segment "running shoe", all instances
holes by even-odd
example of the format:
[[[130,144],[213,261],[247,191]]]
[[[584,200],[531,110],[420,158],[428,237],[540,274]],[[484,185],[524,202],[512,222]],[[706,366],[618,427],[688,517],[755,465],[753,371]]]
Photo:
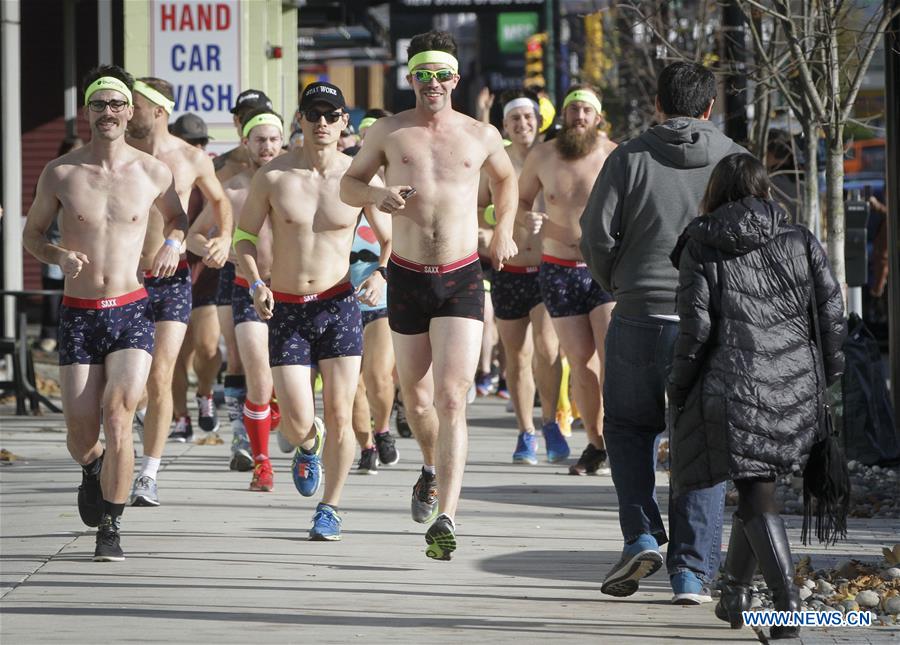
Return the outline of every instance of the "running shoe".
[[[412,437],[412,431],[407,420],[403,403],[399,397],[395,397],[394,412],[395,410],[395,423],[398,434],[402,437],[407,438]]]
[[[388,430],[384,432],[374,434],[374,438],[377,449],[379,462],[383,465],[388,466],[396,464],[399,460],[399,453],[396,447],[394,438]]]
[[[321,484],[323,471],[321,456],[324,440],[323,428],[317,425],[315,443],[312,454],[308,454],[298,447],[295,451],[292,463],[292,474],[295,487],[302,496],[309,497],[314,496]]]
[[[157,483],[155,479],[147,475],[140,475],[135,479],[129,502],[131,506],[155,507],[160,505],[158,497],[158,492]]]
[[[576,475],[609,474],[607,450],[603,449],[598,449],[590,443],[588,443],[577,462],[569,467],[569,475]]]
[[[175,429],[169,434],[168,440],[183,443],[191,442],[193,439],[193,433],[190,418],[186,416],[182,416],[177,419],[175,425]]]
[[[309,539],[313,541],[337,541],[341,540],[341,529],[342,519],[332,507],[322,503],[318,503],[313,519],[313,525],[309,532]]]
[[[78,489],[77,500],[78,509],[81,519],[86,526],[97,527],[101,521],[103,502],[100,479],[103,457],[102,454],[92,472],[88,475],[82,467],[82,482]]]
[[[498,382],[496,392],[496,396],[504,400],[511,401],[510,395],[505,378],[501,377]]]
[[[93,561],[98,562],[112,562],[123,561],[125,557],[120,545],[120,538],[118,522],[113,520],[110,515],[104,515],[98,529],[96,536],[96,543]]]
[[[274,474],[271,463],[269,459],[264,459],[256,463],[250,485],[248,490],[260,492],[268,492],[273,490],[274,486]]]
[[[712,598],[708,589],[694,572],[689,571],[680,571],[670,577],[670,581],[673,591],[672,604],[681,605],[697,605],[712,602]]]
[[[481,374],[475,378],[475,382],[476,392],[479,397],[485,397],[491,394],[493,390],[493,376],[489,373]]]
[[[215,432],[219,430],[219,421],[212,393],[208,395],[197,395],[196,400],[198,408],[198,426],[205,432]]]
[[[538,442],[534,432],[523,432],[519,434],[515,451],[513,455],[513,463],[524,463],[534,465],[538,464],[537,454],[536,454]]]
[[[373,447],[362,450],[356,471],[358,474],[369,475],[378,475],[378,455],[377,450],[373,445]]]
[[[432,521],[436,516],[438,512],[438,493],[436,476],[426,472],[423,466],[420,476],[413,488],[411,503],[411,514],[414,521],[420,523],[426,523]]]
[[[452,554],[456,549],[457,545],[455,535],[455,526],[452,519],[445,514],[440,514],[429,528],[425,535],[425,540],[427,545],[426,552],[427,557],[437,560],[446,561],[451,560]]]
[[[240,424],[233,424],[233,435],[231,445],[231,460],[229,466],[230,470],[245,472],[254,469],[254,462],[251,451],[251,447],[246,429]]]
[[[624,547],[621,558],[612,568],[601,586],[601,593],[618,597],[625,597],[633,594],[638,590],[639,580],[655,573],[664,564],[655,537],[645,533],[641,535],[638,539]]]
[[[542,426],[542,433],[545,440],[547,458],[550,463],[555,463],[563,461],[569,457],[570,453],[570,448],[567,441],[563,435],[557,422],[548,422]]]

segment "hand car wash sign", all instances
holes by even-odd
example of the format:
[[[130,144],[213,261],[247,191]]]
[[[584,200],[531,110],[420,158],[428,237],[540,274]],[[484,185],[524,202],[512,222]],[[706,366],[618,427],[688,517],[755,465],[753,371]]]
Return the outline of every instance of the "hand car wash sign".
[[[152,75],[172,83],[174,89],[175,109],[171,120],[188,111],[198,114],[210,125],[232,124],[231,108],[240,90],[240,13],[238,0],[222,0],[215,2],[196,0],[153,0],[152,5]]]

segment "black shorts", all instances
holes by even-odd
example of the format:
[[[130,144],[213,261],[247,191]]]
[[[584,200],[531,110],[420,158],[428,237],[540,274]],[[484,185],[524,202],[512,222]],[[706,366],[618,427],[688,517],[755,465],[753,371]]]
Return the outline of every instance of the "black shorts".
[[[383,307],[372,310],[361,310],[363,329],[369,324],[379,319],[387,317],[387,307]]]
[[[590,271],[583,262],[560,259],[544,254],[539,274],[542,297],[549,314],[553,318],[587,315],[597,307],[614,301],[613,296],[601,288],[593,279]]]
[[[195,309],[206,306],[213,306],[217,304],[217,296],[220,270],[211,268],[204,265],[192,267],[193,280],[192,285],[192,307]]]
[[[417,265],[393,254],[388,266],[387,294],[387,306],[389,323],[392,330],[400,334],[413,335],[428,332],[431,319],[441,317],[456,317],[484,321],[484,287],[482,270],[476,256],[469,262],[457,268],[458,263],[444,266],[453,268],[445,271],[443,267]]]
[[[501,320],[518,320],[529,316],[531,310],[542,302],[539,275],[540,267],[523,267],[507,265],[502,269],[494,274],[491,296],[495,317]]]
[[[234,288],[235,270],[235,264],[227,261],[219,272],[219,279],[215,302],[217,306],[231,306],[232,298]]]

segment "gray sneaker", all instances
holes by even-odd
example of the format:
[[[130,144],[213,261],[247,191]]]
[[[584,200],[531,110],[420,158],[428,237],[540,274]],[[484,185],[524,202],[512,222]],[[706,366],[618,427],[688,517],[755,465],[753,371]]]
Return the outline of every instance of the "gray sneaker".
[[[245,472],[253,469],[254,463],[251,451],[251,447],[246,429],[245,430],[242,424],[239,426],[234,426],[233,436],[231,446],[231,453],[230,470]]]
[[[153,507],[161,505],[158,498],[157,482],[154,478],[144,475],[136,477],[131,494],[130,501],[130,506],[148,506]]]
[[[423,467],[422,473],[414,486],[411,501],[411,515],[413,520],[419,523],[427,523],[433,521],[438,513],[437,485],[436,476],[426,473]]]

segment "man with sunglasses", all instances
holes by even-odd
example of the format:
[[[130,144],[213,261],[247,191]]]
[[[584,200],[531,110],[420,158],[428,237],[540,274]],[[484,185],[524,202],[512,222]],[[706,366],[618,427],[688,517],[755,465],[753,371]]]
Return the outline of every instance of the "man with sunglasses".
[[[133,113],[133,78],[119,66],[102,66],[91,71],[85,79],[85,111],[93,136],[88,144],[49,163],[42,172],[23,232],[23,246],[42,262],[59,265],[65,274],[64,296],[60,313],[60,381],[69,453],[82,466],[83,478],[78,494],[79,513],[86,526],[98,526],[94,561],[123,561],[119,529],[133,471],[132,420],[149,372],[154,341],[153,325],[147,293],[138,280],[138,265],[152,207],[158,214],[162,241],[148,265],[153,276],[165,278],[175,274],[187,221],[171,171],[164,163],[126,144],[124,134]],[[44,234],[59,212],[62,238],[58,244],[50,243]],[[101,422],[107,451],[99,441]]]
[[[129,144],[157,158],[169,167],[174,177],[176,190],[185,209],[193,189],[198,188],[214,212],[219,233],[210,239],[200,253],[203,263],[213,268],[221,268],[227,258],[231,239],[232,221],[231,205],[224,194],[208,155],[170,133],[168,129],[168,118],[174,109],[172,86],[164,80],[148,77],[135,81],[134,116],[128,125],[127,140]],[[145,285],[149,293],[155,324],[155,349],[147,386],[148,404],[143,426],[143,458],[141,468],[134,482],[131,503],[136,506],[158,506],[157,475],[173,414],[172,384],[175,365],[186,333],[191,311],[191,281],[187,260],[183,258],[174,277],[160,278],[145,273]],[[146,272],[149,260],[164,243],[161,219],[156,211],[151,214],[143,249],[141,266]],[[219,430],[211,391],[198,393],[201,427],[208,432]],[[181,441],[190,441],[192,434],[189,429],[177,427],[171,438]]]
[[[256,313],[269,324],[269,359],[281,414],[281,432],[296,448],[291,469],[295,486],[302,496],[311,497],[317,492],[326,469],[325,492],[314,513],[311,540],[337,540],[341,539],[340,496],[354,457],[354,438],[351,421],[353,401],[359,377],[362,343],[362,320],[357,300],[376,305],[384,286],[383,267],[391,247],[388,218],[369,206],[365,213],[383,249],[381,266],[354,291],[349,279],[349,257],[359,209],[339,200],[339,183],[352,160],[338,151],[337,142],[349,119],[341,89],[329,83],[316,82],[303,89],[300,105],[305,145],[273,160],[255,174],[234,235],[239,264],[246,274]],[[262,279],[257,260],[258,236],[267,218],[273,232],[271,286]],[[314,401],[310,370],[314,362],[323,377],[323,396],[327,442],[314,424]]]
[[[484,308],[484,287],[477,252],[478,232],[477,201],[480,171],[484,169],[493,187],[497,224],[490,248],[493,263],[499,268],[517,252],[512,236],[517,195],[515,172],[496,129],[453,110],[449,97],[459,81],[456,45],[450,33],[434,31],[414,36],[408,49],[409,81],[416,96],[416,108],[376,121],[367,131],[365,143],[342,181],[341,196],[346,202],[358,206],[370,204],[393,214],[395,249],[388,267],[388,308],[403,402],[426,463],[412,493],[412,518],[422,524],[434,520],[425,536],[427,557],[448,561],[456,547],[454,524],[467,452],[466,394],[473,380],[481,346]],[[383,165],[387,187],[370,186],[368,182]]]

